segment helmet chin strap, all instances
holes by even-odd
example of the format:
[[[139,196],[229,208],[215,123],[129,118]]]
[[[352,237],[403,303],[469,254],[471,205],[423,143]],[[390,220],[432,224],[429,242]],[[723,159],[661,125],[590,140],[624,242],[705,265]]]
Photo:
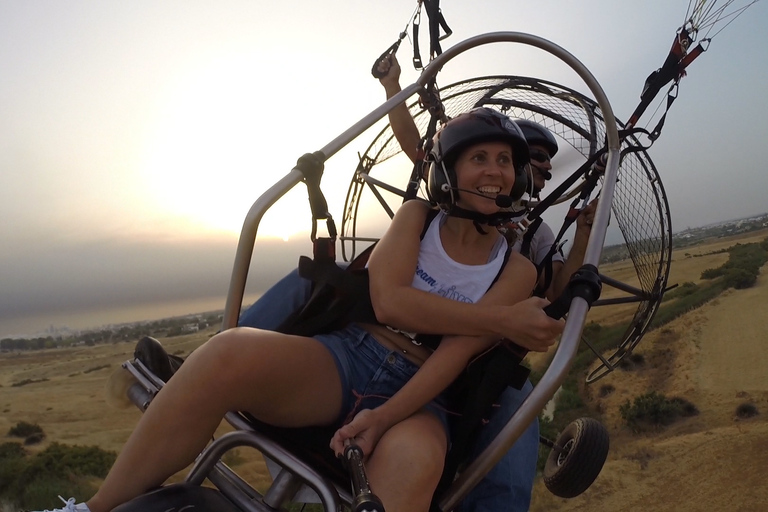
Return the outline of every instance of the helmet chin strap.
[[[472,220],[477,231],[482,234],[488,234],[481,226],[486,225],[494,227],[507,223],[517,215],[513,212],[498,212],[491,214],[484,214],[474,211],[465,209],[458,206],[454,206],[446,212],[448,216]]]
[[[481,234],[489,234],[482,227],[482,225],[488,225],[494,227],[505,224],[518,215],[514,212],[506,211],[501,211],[491,214],[484,214],[474,211],[465,209],[454,204],[445,212],[450,216],[472,220],[476,230]],[[509,208],[514,204],[512,199],[509,195],[499,194],[493,200],[499,208]],[[458,188],[450,188],[446,183],[443,186],[444,191],[452,190],[469,193],[487,199],[492,199],[480,193],[471,190]]]

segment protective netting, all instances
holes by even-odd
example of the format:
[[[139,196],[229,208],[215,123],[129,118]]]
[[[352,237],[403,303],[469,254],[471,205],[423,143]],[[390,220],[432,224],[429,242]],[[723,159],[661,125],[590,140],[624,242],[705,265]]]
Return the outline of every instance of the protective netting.
[[[638,343],[648,327],[659,304],[666,285],[671,259],[671,225],[667,200],[655,166],[636,138],[630,135],[622,143],[622,158],[612,206],[612,220],[620,229],[625,245],[621,252],[632,259],[636,279],[612,283],[629,296],[617,301],[638,304],[634,315],[621,339],[617,341],[614,353],[589,375],[588,381],[596,380],[608,372]],[[570,154],[583,162],[603,146],[606,132],[603,117],[596,102],[575,91],[547,81],[527,77],[491,76],[462,81],[440,89],[440,100],[447,116],[452,117],[478,106],[493,107],[513,118],[527,119],[542,124],[557,136],[561,153]],[[391,176],[379,177],[376,172],[385,162],[402,152],[389,125],[378,134],[361,158],[350,185],[344,211],[342,234],[345,239],[345,256],[353,257],[359,208],[365,190],[370,190],[391,217],[394,207],[384,199],[381,189],[397,194],[405,188],[409,176],[401,174],[393,183]],[[432,115],[416,101],[408,107],[422,135],[426,133]],[[557,173],[564,174],[570,170],[559,168]],[[556,233],[560,226],[550,223]],[[574,188],[566,196],[573,196]]]

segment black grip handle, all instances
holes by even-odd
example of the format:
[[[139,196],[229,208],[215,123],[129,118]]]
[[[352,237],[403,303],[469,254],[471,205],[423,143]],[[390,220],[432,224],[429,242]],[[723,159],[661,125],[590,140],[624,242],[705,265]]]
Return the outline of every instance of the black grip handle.
[[[544,308],[545,313],[552,318],[557,319],[563,318],[568,312],[574,297],[579,297],[584,299],[587,303],[589,307],[599,298],[601,291],[601,284],[599,274],[596,267],[590,264],[585,264],[578,270],[571,277],[566,288],[556,300]]]
[[[567,292],[567,290],[563,293],[553,302],[544,307],[543,310],[550,318],[557,319],[561,319],[569,311],[572,300],[572,294]],[[516,356],[522,361],[528,353],[527,349],[510,340],[504,339],[505,343],[508,350]]]
[[[397,41],[379,56],[379,57],[374,63],[372,67],[371,72],[374,78],[380,79],[386,76],[388,72],[383,72],[379,71],[378,66],[392,55],[396,53],[400,45],[401,39]]]
[[[350,474],[353,499],[351,508],[352,512],[385,512],[383,505],[380,499],[371,491],[363,463],[363,452],[355,443],[349,443],[344,450],[343,457],[347,464]]]
[[[570,308],[572,300],[572,295],[569,293],[562,293],[556,300],[543,308],[544,312],[550,317],[554,319],[558,319],[563,318]]]

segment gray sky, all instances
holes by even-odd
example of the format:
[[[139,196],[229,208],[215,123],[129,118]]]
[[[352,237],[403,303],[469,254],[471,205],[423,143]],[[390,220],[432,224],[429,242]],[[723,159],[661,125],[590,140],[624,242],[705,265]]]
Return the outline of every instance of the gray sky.
[[[278,2],[254,1],[0,1],[0,319],[0,335],[12,334],[11,319],[80,310],[90,307],[224,295],[239,230],[250,204],[305,152],[318,150],[383,101],[383,90],[368,72],[374,59],[396,39],[416,5],[413,0],[347,0]],[[766,211],[768,106],[763,94],[768,82],[767,4],[760,1],[713,39],[708,51],[690,66],[660,139],[650,151],[667,189],[675,231]],[[501,30],[529,32],[552,40],[578,57],[600,81],[620,119],[626,119],[635,107],[646,75],[660,66],[685,15],[688,1],[542,0],[535,2],[442,0],[441,8],[454,34],[442,43],[446,47],[479,33]],[[297,251],[308,251],[306,192],[297,190],[266,216],[260,228],[260,276],[249,288],[254,291],[295,265]],[[584,91],[577,77],[563,65],[539,51],[508,44],[446,68],[439,79],[442,84],[486,74],[533,75]],[[338,217],[356,157],[374,137],[372,132],[329,161],[323,184]],[[409,64],[412,48],[407,39],[400,49],[404,85],[419,77]],[[428,43],[423,37],[421,45],[425,60]]]

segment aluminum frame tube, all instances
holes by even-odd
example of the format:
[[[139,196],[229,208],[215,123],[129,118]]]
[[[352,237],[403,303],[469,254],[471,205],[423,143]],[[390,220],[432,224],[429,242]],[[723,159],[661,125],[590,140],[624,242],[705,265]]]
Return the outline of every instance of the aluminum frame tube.
[[[597,266],[606,234],[620,157],[619,150],[620,143],[614,114],[605,93],[595,78],[583,64],[563,48],[543,38],[520,32],[494,32],[470,38],[448,49],[427,66],[417,82],[405,88],[334,139],[321,150],[326,160],[402,102],[423,88],[449,60],[469,49],[486,44],[504,42],[521,43],[539,48],[557,57],[571,67],[581,78],[593,94],[603,113],[607,134],[608,155],[604,181],[583,263]],[[577,297],[572,302],[565,328],[553,360],[539,383],[489,447],[461,474],[440,503],[441,510],[451,510],[471,490],[498,461],[552,397],[564,379],[575,357],[588,306],[585,300]],[[301,180],[302,173],[295,168],[275,185],[265,192],[252,206],[245,220],[238,245],[222,325],[223,330],[236,326],[259,223],[265,211],[277,200]]]
[[[576,355],[584,323],[589,307],[584,299],[577,297],[572,301],[565,327],[552,362],[540,381],[494,440],[459,476],[439,502],[440,509],[444,511],[452,510],[493,467],[504,455],[550,400],[564,380]],[[425,85],[450,59],[467,50],[484,44],[502,42],[522,43],[539,48],[557,57],[572,68],[582,79],[594,96],[602,111],[606,125],[608,154],[604,181],[585,255],[584,264],[598,265],[609,220],[620,156],[619,152],[620,142],[614,114],[606,95],[593,75],[578,59],[561,47],[545,39],[525,33],[509,32],[496,32],[473,37],[450,48],[433,60],[420,77],[418,83]]]
[[[214,441],[204,450],[187,476],[185,481],[192,484],[200,485],[212,470],[218,461],[227,451],[240,446],[249,446],[257,449],[280,464],[291,468],[290,471],[317,493],[326,511],[339,511],[340,500],[334,486],[327,482],[321,475],[305,466],[289,452],[277,445],[261,433],[254,431],[234,431],[223,435]]]
[[[250,208],[243,225],[238,243],[226,301],[222,323],[222,331],[236,326],[243,300],[248,272],[253,256],[253,251],[259,223],[264,214],[270,206],[302,180],[304,174],[295,166],[290,172],[261,195]],[[401,103],[423,88],[418,83],[414,83],[404,89],[368,114],[320,150],[326,161],[346,145],[360,135]]]

